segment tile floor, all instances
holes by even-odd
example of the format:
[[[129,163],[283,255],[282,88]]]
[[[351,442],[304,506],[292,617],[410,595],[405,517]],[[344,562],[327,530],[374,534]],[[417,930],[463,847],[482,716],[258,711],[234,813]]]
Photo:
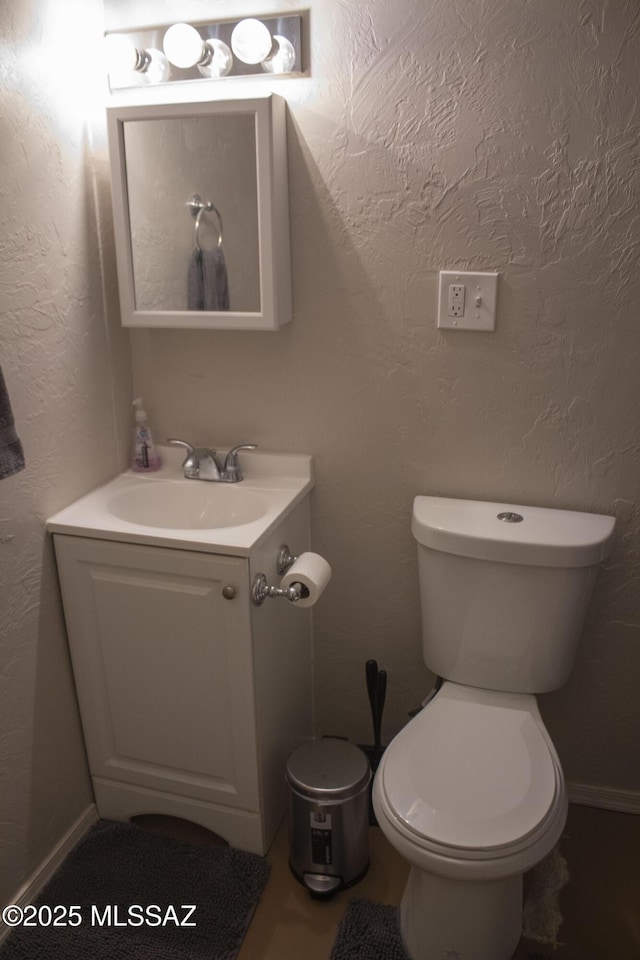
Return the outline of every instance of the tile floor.
[[[572,804],[560,849],[569,866],[569,883],[560,891],[559,904],[563,920],[559,930],[557,947],[523,939],[512,960],[640,960],[640,816]],[[288,865],[288,839],[285,823],[276,835],[268,856],[272,868],[271,875],[239,954],[237,960],[329,960],[339,921],[350,898],[359,897],[382,903],[399,903],[408,870],[376,826],[370,829],[370,869],[362,881],[329,901],[313,900],[291,874]],[[211,835],[188,824],[187,831],[167,830],[196,842],[211,842]],[[160,828],[153,818],[142,818],[152,830]]]
[[[560,849],[568,864],[570,880],[560,893],[560,909],[564,920],[558,934],[559,946],[554,947],[522,939],[513,960],[640,960],[640,817],[572,804]],[[383,903],[399,903],[408,869],[387,843],[379,828],[370,828],[370,870],[361,882],[327,902],[312,900],[306,891],[292,876],[288,867],[288,844],[285,826],[277,834],[268,856],[272,866],[272,873],[237,960],[328,960],[338,923],[350,898],[355,896]]]
[[[335,937],[337,926],[351,897],[359,897],[382,903],[399,903],[404,886],[408,870],[377,827],[370,828],[370,868],[361,882],[327,901],[313,900],[305,888],[292,876],[288,864],[288,837],[285,823],[279,831],[268,854],[272,867],[270,878],[239,954],[237,960],[328,960]]]

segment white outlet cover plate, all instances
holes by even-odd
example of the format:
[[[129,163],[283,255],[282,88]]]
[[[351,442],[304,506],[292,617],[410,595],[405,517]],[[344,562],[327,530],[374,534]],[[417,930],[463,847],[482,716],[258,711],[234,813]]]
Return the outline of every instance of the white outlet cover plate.
[[[498,272],[439,271],[439,295],[437,327],[443,329],[477,331],[494,331],[496,320]],[[465,285],[464,312],[461,316],[453,317],[448,315],[449,289],[450,284],[461,284]]]

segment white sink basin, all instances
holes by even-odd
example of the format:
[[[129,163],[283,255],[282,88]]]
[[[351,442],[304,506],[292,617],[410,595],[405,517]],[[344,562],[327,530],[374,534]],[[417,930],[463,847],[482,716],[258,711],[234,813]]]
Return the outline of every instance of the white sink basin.
[[[48,519],[47,526],[50,532],[71,535],[248,557],[257,545],[263,542],[274,528],[308,493],[313,486],[311,456],[296,454],[278,454],[259,451],[242,451],[240,455],[244,480],[234,484],[185,479],[181,467],[183,452],[173,447],[162,447],[161,452],[163,467],[159,471],[149,475],[126,472],[81,498]]]
[[[128,487],[115,492],[107,502],[107,508],[115,517],[127,522],[148,527],[188,530],[208,530],[242,525],[253,522],[266,514],[269,504],[265,498],[240,486],[213,482],[160,480],[144,486]]]

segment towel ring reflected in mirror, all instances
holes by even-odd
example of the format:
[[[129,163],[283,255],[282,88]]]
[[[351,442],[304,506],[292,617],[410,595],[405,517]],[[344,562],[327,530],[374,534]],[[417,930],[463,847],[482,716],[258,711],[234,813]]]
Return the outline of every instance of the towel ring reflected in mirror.
[[[199,239],[199,230],[201,218],[204,212],[214,212],[218,221],[218,236],[217,247],[221,249],[223,242],[223,223],[221,215],[216,206],[210,201],[203,201],[198,194],[194,194],[194,196],[185,204],[190,208],[192,216],[195,217],[194,231],[195,249],[199,251],[201,250]]]

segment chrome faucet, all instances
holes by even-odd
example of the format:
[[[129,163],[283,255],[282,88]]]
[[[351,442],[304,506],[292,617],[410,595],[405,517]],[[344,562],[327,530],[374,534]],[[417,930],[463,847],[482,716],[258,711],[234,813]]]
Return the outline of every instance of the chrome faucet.
[[[185,478],[217,482],[235,483],[243,479],[238,460],[238,452],[243,449],[255,449],[257,444],[240,444],[235,446],[227,453],[222,465],[218,459],[217,451],[206,447],[195,447],[185,441],[177,439],[167,439],[167,444],[183,447],[186,451],[186,457],[182,464]]]

